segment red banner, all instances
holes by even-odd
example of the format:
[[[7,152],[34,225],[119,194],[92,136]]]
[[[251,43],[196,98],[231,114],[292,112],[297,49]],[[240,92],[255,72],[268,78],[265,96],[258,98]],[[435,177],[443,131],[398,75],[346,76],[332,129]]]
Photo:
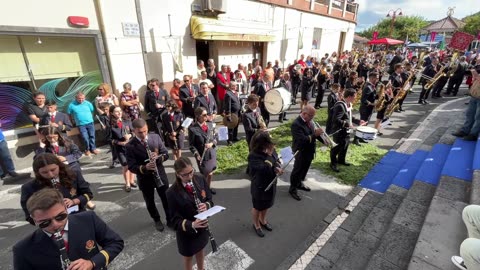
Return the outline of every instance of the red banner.
[[[438,32],[431,32],[431,36],[430,41],[433,42],[435,40],[437,33]]]
[[[456,31],[458,32],[455,32],[451,39],[450,44],[447,46],[450,48],[460,50],[464,50],[468,48],[469,44],[473,41],[475,37],[474,36],[467,33]]]
[[[374,32],[373,33],[373,38],[371,39],[376,40],[378,37],[378,32],[376,31]]]

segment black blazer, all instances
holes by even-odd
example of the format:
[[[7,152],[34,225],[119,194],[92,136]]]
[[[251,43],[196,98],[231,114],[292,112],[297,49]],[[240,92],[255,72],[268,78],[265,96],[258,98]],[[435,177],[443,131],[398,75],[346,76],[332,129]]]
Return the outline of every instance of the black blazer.
[[[233,91],[228,90],[225,95],[224,100],[223,107],[223,111],[227,114],[229,114],[231,112],[233,114],[239,114],[241,107],[240,101],[237,95],[232,92]]]
[[[122,120],[122,128],[119,128],[115,122],[115,124],[110,126],[111,142],[115,148],[119,151],[123,153],[126,151],[126,146],[119,145],[116,143],[120,142],[124,142],[127,140],[123,137],[127,134],[132,134],[133,130],[132,124],[130,120]]]
[[[311,129],[307,124],[299,115],[293,122],[291,126],[292,142],[292,151],[295,153],[298,149],[302,155],[304,154],[313,156],[315,152],[316,148],[316,138],[323,143],[323,140],[319,137],[315,137],[313,123]]]
[[[334,105],[332,115],[332,133],[338,132],[332,136],[337,140],[345,137],[348,135],[349,121],[349,117],[346,106],[345,102],[341,101],[339,101]],[[352,123],[359,125],[361,121],[357,119],[352,116]],[[341,129],[341,131],[337,130]]]
[[[194,96],[190,96],[190,92],[186,85],[181,85],[180,90],[179,97],[183,104],[182,109],[185,115],[185,116],[193,118],[194,116],[193,101],[188,101],[187,99],[191,97],[198,95],[199,91],[198,85],[192,84],[191,85],[191,86]]]
[[[217,105],[215,99],[211,93],[208,94],[209,100],[207,103],[206,97],[202,94],[200,94],[195,98],[194,103],[194,109],[199,108],[197,107],[202,107],[206,108],[207,112],[208,115],[217,114]]]
[[[72,141],[68,147],[64,146],[59,146],[58,149],[58,153],[53,145],[45,146],[45,148],[40,147],[35,150],[35,156],[36,156],[42,153],[51,153],[56,155],[65,157],[68,164],[72,164],[73,163],[78,162],[78,160],[83,154],[79,149],[79,147],[74,143]]]
[[[251,195],[254,200],[273,200],[276,192],[276,184],[273,184],[271,188],[267,191],[264,190],[276,176],[275,168],[280,168],[278,161],[278,157],[275,152],[271,157],[263,153],[261,154],[251,152],[248,157],[248,161],[249,175],[251,179]]]
[[[174,115],[173,122],[171,120],[170,115],[167,111],[162,117],[163,126],[163,130],[166,137],[167,136],[174,131],[178,133],[179,132],[183,129],[182,124],[185,118],[182,112],[178,111],[174,111]],[[172,122],[172,125],[169,123]],[[172,131],[172,127],[173,125],[173,129]]]
[[[64,198],[72,199],[80,199],[79,210],[84,212],[86,203],[93,198],[93,194],[89,186],[90,184],[86,181],[81,173],[76,173],[75,171],[76,179],[73,181],[71,190],[66,188],[67,187],[60,186],[59,190],[62,194]],[[25,215],[27,221],[32,222],[32,220],[26,206],[28,199],[36,192],[42,189],[48,187],[43,185],[35,179],[22,185],[21,190],[21,199],[20,203]]]
[[[58,129],[62,131],[64,133],[66,133],[66,131],[70,131],[72,127],[72,124],[68,115],[64,113],[56,111],[54,121],[57,125],[59,122],[63,122],[61,126],[59,125]],[[42,125],[47,125],[49,124],[51,120],[51,116],[47,113],[42,117],[39,124]]]
[[[250,143],[251,139],[255,133],[256,132],[260,129],[260,126],[258,120],[258,116],[255,116],[255,114],[249,107],[246,112],[242,114],[242,122],[245,130],[247,143]],[[257,107],[257,115],[261,116],[261,109]]]
[[[145,94],[145,110],[151,118],[152,117],[157,116],[161,114],[165,111],[165,107],[167,102],[170,98],[167,91],[164,89],[160,89],[158,99],[155,94],[153,90],[148,90]],[[156,105],[157,103],[163,105],[163,108],[156,109]]]
[[[148,155],[145,147],[137,138],[133,138],[126,146],[127,160],[128,169],[132,172],[137,175],[139,187],[142,190],[148,186],[153,186],[154,180],[154,171],[146,170],[145,166],[149,161]],[[165,186],[168,187],[168,178],[163,165],[163,162],[169,158],[168,152],[160,136],[154,133],[149,133],[147,140],[149,149],[153,152],[157,152],[159,158],[156,159],[156,165],[162,181]],[[142,170],[139,169],[142,165]]]
[[[370,83],[367,83],[367,84],[362,91],[361,102],[361,107],[368,106],[368,102],[374,103],[376,98],[376,89],[374,85]]]
[[[71,261],[81,259],[92,260],[95,264],[95,269],[106,269],[106,267],[123,249],[124,245],[124,241],[118,234],[108,227],[106,223],[97,216],[94,211],[89,211],[73,215],[69,215],[68,220],[68,244],[69,242],[68,256]],[[13,246],[13,265],[15,270],[43,270],[47,269],[52,270],[61,270],[60,257],[60,253],[59,249],[54,241],[40,229],[37,230]]]
[[[193,123],[195,124],[190,125],[189,130],[189,136],[188,134],[190,150],[195,156],[202,156],[205,148],[205,143],[213,143],[212,149],[206,153],[204,157],[204,161],[209,161],[212,157],[212,151],[215,151],[216,141],[213,134],[211,125],[209,125],[208,131],[210,135],[203,131],[201,127],[198,123]]]

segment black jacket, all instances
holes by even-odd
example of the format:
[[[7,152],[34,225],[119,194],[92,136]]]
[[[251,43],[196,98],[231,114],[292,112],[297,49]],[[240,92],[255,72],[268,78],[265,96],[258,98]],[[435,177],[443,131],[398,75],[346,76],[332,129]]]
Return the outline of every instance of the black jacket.
[[[266,188],[275,177],[276,177],[275,168],[280,168],[278,161],[278,157],[275,152],[271,157],[264,153],[260,154],[253,152],[251,152],[248,157],[248,162],[249,174],[251,181],[251,189],[250,189],[253,200],[273,200],[275,196],[276,192],[276,184],[273,184],[271,188],[267,191],[265,191]]]
[[[332,115],[332,133],[338,132],[337,133],[333,135],[334,139],[338,139],[346,137],[348,134],[348,129],[350,125],[349,120],[349,115],[344,101],[339,101],[334,105]],[[357,119],[352,116],[352,124],[356,124],[359,125],[361,121]]]
[[[310,128],[307,123],[299,116],[293,121],[291,126],[292,142],[292,151],[295,153],[298,149],[302,155],[311,155],[313,158],[316,148],[316,138],[323,143],[323,140],[319,137],[315,137],[313,123],[312,121]]]
[[[231,112],[233,114],[237,114],[240,112],[241,106],[240,101],[237,95],[231,91],[229,90],[228,90],[225,95],[223,105],[223,111],[227,114],[229,114]]]
[[[161,115],[165,110],[166,102],[170,99],[168,94],[166,90],[162,89],[159,90],[158,99],[154,91],[150,90],[148,90],[145,94],[145,110],[149,115],[151,117],[155,117]],[[161,108],[157,109],[156,106],[157,103],[164,106]]]

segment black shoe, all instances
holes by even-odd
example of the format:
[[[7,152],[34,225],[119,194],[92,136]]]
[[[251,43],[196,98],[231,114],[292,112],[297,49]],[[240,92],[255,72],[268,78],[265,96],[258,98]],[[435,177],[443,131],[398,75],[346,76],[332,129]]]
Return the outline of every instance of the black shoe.
[[[320,110],[320,106],[315,106],[314,108],[318,110],[319,108]]]
[[[264,224],[263,225],[260,221],[261,226],[267,230],[268,231],[273,231],[273,228],[271,226],[268,222]]]
[[[284,122],[283,118],[278,120],[280,121],[278,122],[283,123]]]
[[[235,138],[234,137],[233,142],[237,142],[241,140],[239,138]]]
[[[217,193],[215,189],[211,188],[210,190],[213,195],[216,195]]]
[[[136,183],[132,183],[129,185],[133,188],[137,188],[137,184]]]
[[[347,162],[339,162],[338,164],[346,166],[350,166],[351,164]]]
[[[309,192],[310,191],[312,190],[307,186],[302,183],[303,184],[299,184],[301,185],[296,188],[298,189]]]
[[[288,120],[285,116],[283,119],[284,121],[288,121]]]
[[[233,145],[232,141],[227,141],[227,146],[229,146]]]
[[[157,231],[163,232],[164,230],[164,226],[162,222],[161,221],[160,219],[159,221],[155,221],[155,227]]]
[[[7,173],[5,173],[1,175],[0,178],[1,179],[3,179],[7,177]]]
[[[426,100],[423,100],[423,104],[425,104],[425,105],[430,103]]]
[[[383,136],[383,133],[381,132],[377,132],[377,136]]]
[[[430,97],[433,99],[437,99],[438,97],[439,96],[434,96],[434,95]]]
[[[338,173],[339,172],[341,171],[335,166],[337,165],[330,164],[330,167],[333,171]]]
[[[367,141],[362,138],[360,138],[359,141],[361,143],[369,143]]]
[[[19,175],[17,172],[13,171],[11,172],[8,173],[8,174],[13,177],[18,177]]]
[[[462,131],[459,131],[451,134],[454,136],[457,137],[463,137],[468,135],[468,134]]]
[[[260,228],[257,229],[255,226],[256,225],[252,225],[255,232],[258,236],[263,238],[265,235],[263,232],[264,231]]]
[[[290,194],[295,200],[300,201],[301,201],[301,198],[296,191],[291,191],[289,192]]]
[[[398,110],[401,112],[404,112],[405,110],[401,107],[400,106]]]
[[[359,139],[354,139],[353,144],[358,146],[362,146],[361,145],[358,140]]]
[[[420,100],[419,99],[418,104],[424,104],[423,101],[424,100]]]
[[[463,137],[463,140],[468,141],[476,141],[477,139],[477,137],[473,135],[469,134],[469,135]]]

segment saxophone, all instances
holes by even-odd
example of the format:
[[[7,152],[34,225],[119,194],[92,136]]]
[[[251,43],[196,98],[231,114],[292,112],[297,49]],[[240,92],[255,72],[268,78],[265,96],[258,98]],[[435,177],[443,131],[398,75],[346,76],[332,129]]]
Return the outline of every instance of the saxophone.
[[[358,103],[361,99],[363,91],[364,85],[365,87],[366,80],[362,79],[364,78],[362,77],[357,79],[360,80],[355,84],[358,85],[361,83],[360,87],[356,90],[357,94],[355,99],[352,104],[352,106],[353,106]]]
[[[429,89],[441,78],[445,76],[447,76],[444,72],[446,65],[445,65],[440,68],[440,69],[434,76],[426,85],[425,83],[425,89]]]
[[[378,98],[377,102],[375,105],[375,109],[377,112],[383,110],[385,107],[385,90],[386,86],[381,82],[379,82],[376,88],[376,90]]]
[[[411,71],[409,76],[405,81],[403,86],[399,89],[396,95],[393,100],[387,108],[385,113],[385,117],[388,118],[392,115],[394,111],[398,109],[400,105],[399,104],[398,102],[404,98],[410,88],[410,81],[416,73],[415,71]]]

